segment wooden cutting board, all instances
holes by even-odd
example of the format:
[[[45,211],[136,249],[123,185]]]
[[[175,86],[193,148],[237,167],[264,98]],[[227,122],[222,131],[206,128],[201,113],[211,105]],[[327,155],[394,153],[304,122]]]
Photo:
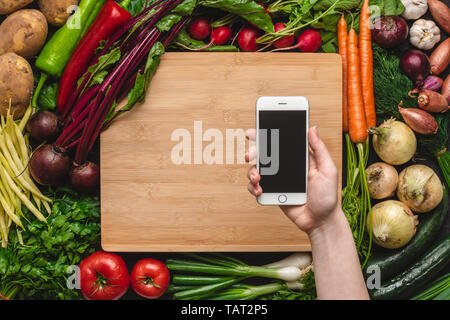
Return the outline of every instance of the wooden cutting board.
[[[231,144],[226,148],[226,129],[246,129],[255,127],[255,103],[259,96],[306,96],[310,102],[310,124],[318,126],[320,135],[327,145],[340,171],[341,168],[341,59],[337,54],[276,53],[166,53],[148,91],[146,102],[116,121],[101,137],[101,232],[103,249],[109,251],[173,252],[180,251],[310,251],[310,245],[306,235],[302,232],[275,206],[260,206],[247,190],[247,176],[248,164],[237,162],[243,158],[243,150]],[[212,153],[220,164],[195,163],[211,142],[200,142],[194,146],[194,121],[201,121],[202,134],[223,135],[223,148],[216,147],[216,153]],[[182,139],[170,139],[177,134],[191,135],[191,154],[197,152],[197,160],[192,154],[183,164],[174,164],[173,149]],[[230,154],[232,148],[235,152],[234,158]]]

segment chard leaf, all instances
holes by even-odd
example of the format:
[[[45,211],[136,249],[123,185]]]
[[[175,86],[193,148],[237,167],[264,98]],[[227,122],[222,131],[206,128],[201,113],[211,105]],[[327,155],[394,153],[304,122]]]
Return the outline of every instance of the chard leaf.
[[[220,9],[234,14],[239,16],[253,24],[259,28],[267,32],[274,32],[274,28],[271,17],[268,15],[263,7],[252,0],[202,0],[198,3],[203,6],[213,8]]]

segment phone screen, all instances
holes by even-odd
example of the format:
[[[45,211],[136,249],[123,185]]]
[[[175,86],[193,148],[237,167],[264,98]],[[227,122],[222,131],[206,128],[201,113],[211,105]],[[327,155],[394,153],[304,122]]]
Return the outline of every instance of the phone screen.
[[[259,111],[259,152],[258,156],[259,160],[259,169],[261,176],[260,184],[264,193],[306,193],[306,139],[307,113],[303,110],[289,111],[291,110],[269,111]]]

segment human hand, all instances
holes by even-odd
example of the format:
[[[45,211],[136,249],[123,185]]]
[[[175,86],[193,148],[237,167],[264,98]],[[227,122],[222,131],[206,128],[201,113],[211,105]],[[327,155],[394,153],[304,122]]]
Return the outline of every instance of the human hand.
[[[308,138],[310,150],[309,155],[309,163],[307,193],[307,201],[305,205],[291,206],[280,206],[284,213],[302,230],[309,234],[318,228],[331,222],[334,215],[339,213],[338,190],[338,171],[323,141],[319,138],[317,128],[313,127],[309,129]],[[248,170],[248,177],[250,181],[248,185],[248,191],[257,198],[263,191],[259,184],[261,177],[255,165]],[[256,146],[251,146],[245,156],[246,161],[249,162],[256,158]],[[256,129],[249,129],[246,134],[249,139],[254,141],[256,136]]]

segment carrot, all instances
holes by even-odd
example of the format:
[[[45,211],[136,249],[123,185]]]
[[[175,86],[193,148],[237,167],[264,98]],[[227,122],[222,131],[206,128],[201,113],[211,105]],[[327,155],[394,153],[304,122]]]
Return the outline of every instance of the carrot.
[[[362,91],[359,54],[358,45],[358,39],[355,30],[351,28],[348,35],[347,40],[348,84],[348,109],[349,131],[351,140],[355,143],[360,143],[365,142],[368,136],[367,128]]]
[[[337,29],[338,45],[339,53],[342,58],[342,90],[343,88],[342,97],[342,116],[343,132],[348,132],[349,128],[348,127],[348,117],[347,94],[347,50],[347,24],[344,18],[344,14],[343,13],[338,23]]]
[[[373,59],[370,24],[369,0],[364,0],[361,10],[360,17],[359,48],[360,53],[361,77],[362,90],[366,119],[368,127],[376,126],[376,119],[373,84]]]

